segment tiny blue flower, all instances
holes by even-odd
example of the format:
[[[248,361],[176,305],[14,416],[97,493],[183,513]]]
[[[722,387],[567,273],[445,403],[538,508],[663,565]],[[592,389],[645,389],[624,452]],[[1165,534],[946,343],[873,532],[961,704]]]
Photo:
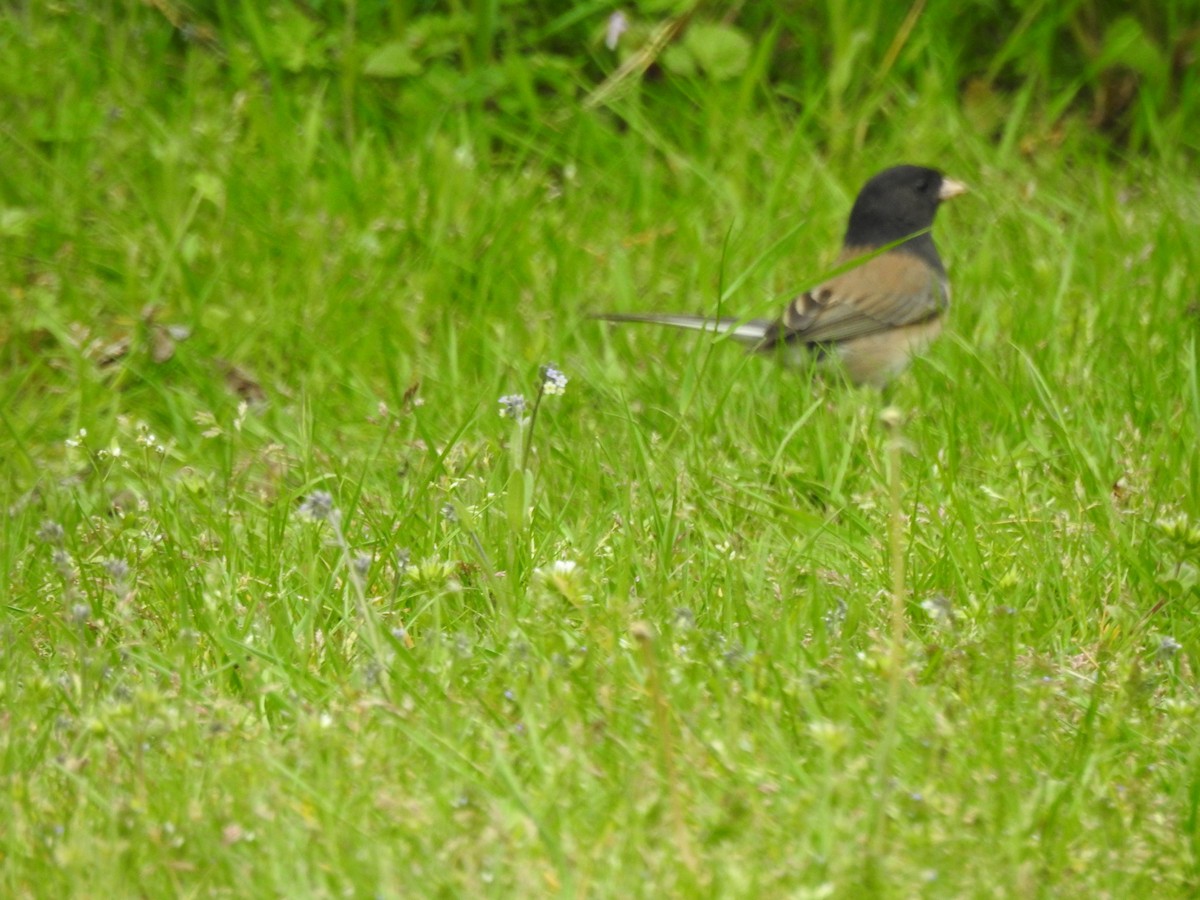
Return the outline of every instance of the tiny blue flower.
[[[510,418],[518,421],[522,421],[526,406],[526,401],[524,396],[520,394],[504,395],[499,398],[500,409],[499,413],[502,418]]]
[[[305,497],[299,508],[300,514],[318,521],[332,520],[336,512],[332,495],[324,490],[315,490]]]
[[[567,376],[553,364],[548,364],[541,367],[540,372],[542,379],[542,392],[547,395],[560,395],[564,393],[568,382]]]

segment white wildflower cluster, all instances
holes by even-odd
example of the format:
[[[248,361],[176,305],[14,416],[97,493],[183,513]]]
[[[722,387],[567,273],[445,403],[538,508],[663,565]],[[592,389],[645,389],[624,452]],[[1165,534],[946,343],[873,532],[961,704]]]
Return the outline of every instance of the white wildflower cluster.
[[[566,375],[553,364],[548,364],[541,367],[540,372],[542,380],[542,393],[546,395],[564,395],[569,380]]]
[[[922,601],[920,605],[933,622],[940,626],[946,626],[953,625],[956,619],[956,614],[950,599],[942,594],[934,594]]]
[[[547,594],[561,598],[575,606],[582,606],[590,599],[586,592],[586,573],[575,561],[561,558],[546,566],[536,568],[533,573],[533,581],[536,586]]]
[[[462,589],[457,577],[461,565],[457,560],[429,557],[416,564],[406,563],[402,571],[403,575],[414,588],[421,590],[455,592]]]
[[[150,429],[148,425],[143,422],[139,422],[136,427],[135,443],[139,446],[159,456],[165,455],[167,451],[166,447]]]

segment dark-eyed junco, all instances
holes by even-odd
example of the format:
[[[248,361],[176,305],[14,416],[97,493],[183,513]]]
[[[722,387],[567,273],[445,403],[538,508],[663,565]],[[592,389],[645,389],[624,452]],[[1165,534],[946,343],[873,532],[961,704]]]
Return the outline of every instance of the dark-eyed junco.
[[[912,356],[927,347],[940,334],[942,315],[950,304],[950,291],[946,273],[930,233],[939,204],[966,191],[965,185],[929,168],[902,164],[873,176],[860,191],[851,210],[839,265],[865,256],[864,260],[792,300],[777,321],[666,314],[603,314],[597,318],[618,322],[645,322],[726,335],[758,351],[779,352],[792,364],[810,364],[815,360],[836,359],[847,376],[854,383],[882,387],[906,368]]]

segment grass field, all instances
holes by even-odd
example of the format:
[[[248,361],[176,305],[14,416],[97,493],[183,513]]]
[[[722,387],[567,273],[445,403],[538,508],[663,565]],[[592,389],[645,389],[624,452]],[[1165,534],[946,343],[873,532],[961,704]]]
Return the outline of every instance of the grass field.
[[[1200,891],[1200,711],[1196,667],[1200,589],[1200,187],[1195,73],[1185,75],[1173,115],[1147,105],[1120,135],[1097,127],[1082,92],[1037,74],[1059,22],[1034,3],[994,53],[1032,59],[1027,82],[968,87],[944,3],[868,42],[827,5],[836,64],[769,86],[769,40],[819,41],[783,13],[732,76],[664,75],[597,93],[607,58],[595,43],[586,65],[514,53],[488,68],[460,47],[459,64],[406,75],[407,58],[347,23],[326,32],[301,5],[229,2],[190,23],[172,3],[21,3],[0,13],[0,612],[1,893],[6,896],[321,896],[1189,897]],[[589,320],[606,309],[770,314],[832,265],[851,199],[867,176],[898,161],[936,165],[973,188],[942,211],[934,231],[955,288],[946,335],[885,396],[787,373],[722,341]],[[526,421],[501,416],[501,397],[524,396]],[[562,394],[541,391],[546,364],[568,379]],[[579,6],[597,30],[611,8]]]

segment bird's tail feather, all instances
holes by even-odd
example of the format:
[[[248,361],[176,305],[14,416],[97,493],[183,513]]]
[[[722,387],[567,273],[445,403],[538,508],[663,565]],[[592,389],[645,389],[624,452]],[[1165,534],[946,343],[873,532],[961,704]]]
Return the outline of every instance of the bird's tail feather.
[[[746,345],[758,345],[766,338],[773,324],[767,320],[742,320],[732,317],[713,318],[695,315],[679,314],[636,314],[610,313],[595,315],[596,319],[612,322],[631,322],[653,324],[726,336]]]

